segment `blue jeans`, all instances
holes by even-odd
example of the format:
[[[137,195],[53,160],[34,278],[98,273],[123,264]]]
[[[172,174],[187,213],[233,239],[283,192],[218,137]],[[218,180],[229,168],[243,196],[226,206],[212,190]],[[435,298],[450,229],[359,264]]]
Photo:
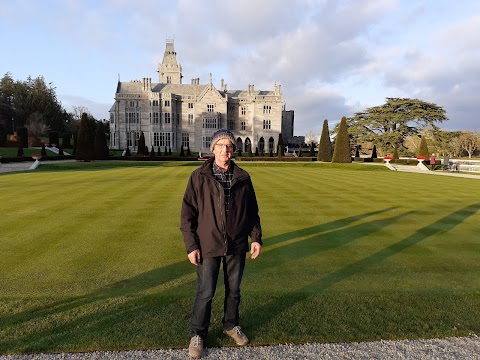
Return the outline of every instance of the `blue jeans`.
[[[225,289],[224,308],[224,314],[222,322],[224,330],[230,330],[239,324],[240,286],[245,265],[246,254],[232,255],[210,258],[203,258],[197,266],[197,291],[193,309],[192,324],[192,336],[198,335],[204,338],[207,336],[210,323],[212,301],[215,294],[216,287],[221,263],[223,263],[223,268]]]

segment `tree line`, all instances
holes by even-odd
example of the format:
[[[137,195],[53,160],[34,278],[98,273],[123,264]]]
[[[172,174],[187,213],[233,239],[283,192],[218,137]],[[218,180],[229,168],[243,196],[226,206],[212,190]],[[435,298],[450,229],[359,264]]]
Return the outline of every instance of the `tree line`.
[[[368,108],[365,110],[345,119],[345,126],[347,131],[350,153],[354,156],[360,153],[369,154],[378,149],[383,156],[417,156],[422,140],[427,141],[429,150],[440,156],[458,157],[465,155],[472,157],[480,147],[480,138],[477,131],[448,131],[440,129],[439,125],[447,120],[445,109],[435,104],[416,99],[400,98],[387,98],[385,104]],[[325,122],[320,141],[320,147],[325,136],[334,135],[336,141],[342,129],[342,121],[335,126],[331,134],[325,132]],[[316,141],[312,131],[305,134],[309,141]]]

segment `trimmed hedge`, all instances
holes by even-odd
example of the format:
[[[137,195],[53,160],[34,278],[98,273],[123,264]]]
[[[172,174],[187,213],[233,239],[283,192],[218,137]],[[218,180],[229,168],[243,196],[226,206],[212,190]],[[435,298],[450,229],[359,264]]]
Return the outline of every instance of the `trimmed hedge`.
[[[252,157],[246,157],[238,156],[233,160],[240,161],[272,161],[293,162],[308,162],[317,161],[316,157],[285,157],[270,157],[266,156]]]

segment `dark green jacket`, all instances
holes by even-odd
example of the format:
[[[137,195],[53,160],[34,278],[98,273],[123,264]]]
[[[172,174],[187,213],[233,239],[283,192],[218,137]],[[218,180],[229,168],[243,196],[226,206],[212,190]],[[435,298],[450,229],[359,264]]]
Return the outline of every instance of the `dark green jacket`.
[[[214,177],[212,167],[214,158],[208,160],[199,168],[192,172],[183,198],[181,214],[181,229],[187,253],[200,248],[202,257],[212,257],[245,253],[249,251],[248,236],[255,242],[262,244],[262,233],[256,197],[252,182],[248,173],[233,163],[233,176],[229,206],[228,217],[226,217],[223,186]]]

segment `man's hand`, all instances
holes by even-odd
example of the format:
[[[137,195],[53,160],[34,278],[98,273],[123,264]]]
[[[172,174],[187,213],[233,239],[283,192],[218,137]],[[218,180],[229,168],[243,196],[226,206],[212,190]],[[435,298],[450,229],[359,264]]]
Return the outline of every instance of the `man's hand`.
[[[254,259],[255,259],[259,256],[261,249],[262,246],[257,242],[252,242],[251,245],[251,258]]]
[[[189,260],[193,265],[198,266],[196,265],[200,262],[201,258],[200,250],[196,249],[198,250],[194,250],[187,255]]]

